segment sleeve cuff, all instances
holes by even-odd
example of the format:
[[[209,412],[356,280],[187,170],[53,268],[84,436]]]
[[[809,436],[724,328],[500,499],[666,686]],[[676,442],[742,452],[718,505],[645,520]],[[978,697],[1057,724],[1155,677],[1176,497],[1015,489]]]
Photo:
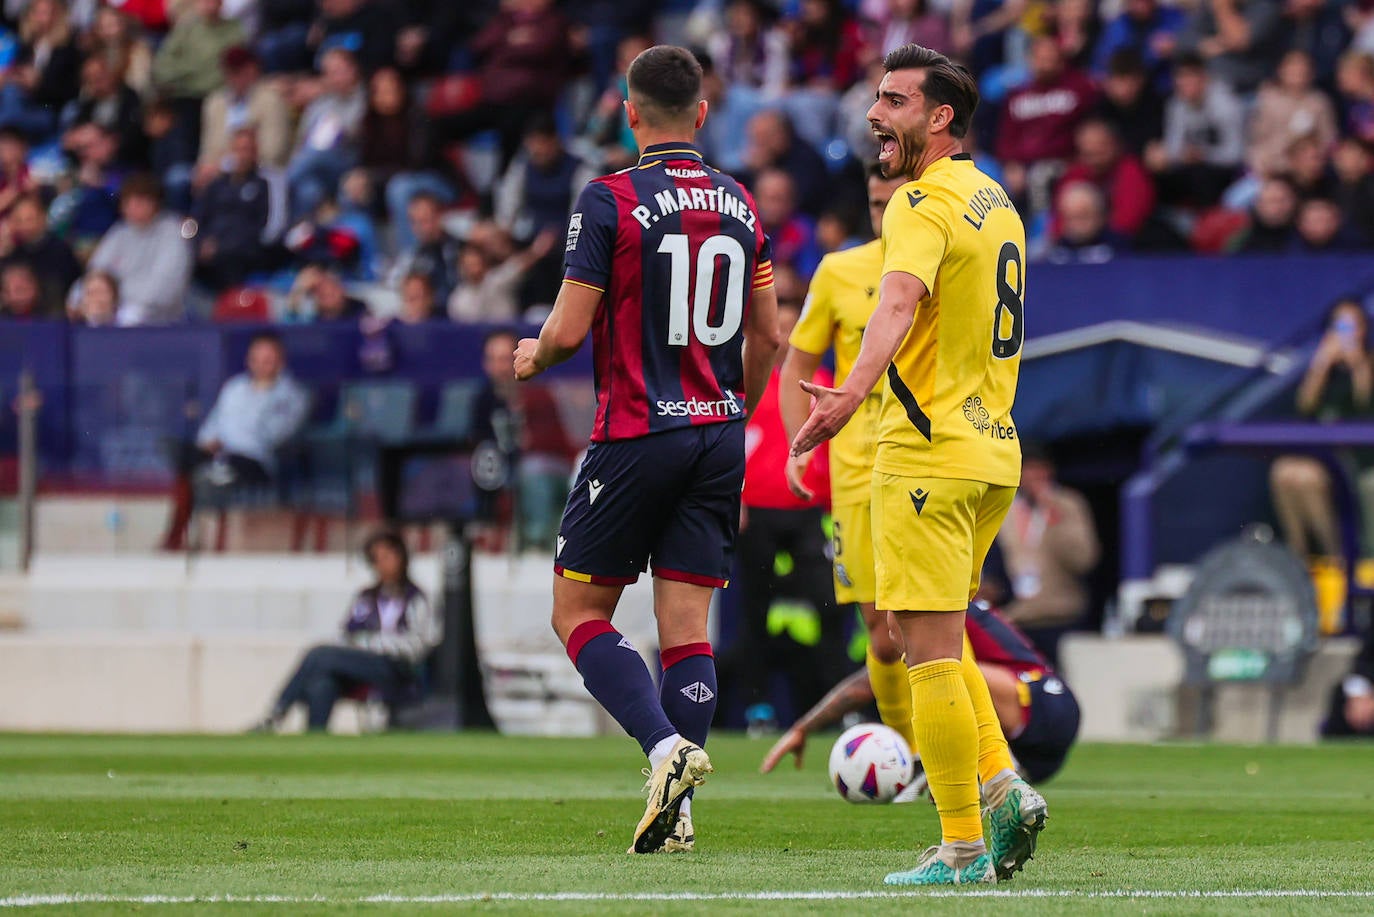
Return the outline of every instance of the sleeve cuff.
[[[598,282],[596,279],[579,277],[570,274],[564,276],[564,282],[587,288],[603,294],[607,291],[603,282]]]

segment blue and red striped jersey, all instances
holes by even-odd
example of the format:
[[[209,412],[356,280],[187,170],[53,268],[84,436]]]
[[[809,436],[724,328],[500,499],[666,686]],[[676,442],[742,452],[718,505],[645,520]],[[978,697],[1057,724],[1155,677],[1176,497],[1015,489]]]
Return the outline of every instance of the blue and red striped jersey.
[[[570,219],[565,258],[565,281],[594,289],[604,294],[592,328],[595,380],[598,404],[592,442],[629,439],[686,426],[744,420],[743,331],[755,291],[772,285],[770,246],[751,195],[731,177],[705,165],[700,153],[688,142],[647,146],[637,166],[590,182],[581,193]]]
[[[973,602],[968,609],[965,624],[965,628],[976,659],[1008,668],[1020,675],[1024,673],[1041,676],[1052,671],[1049,664],[1020,631],[997,611],[980,602]]]

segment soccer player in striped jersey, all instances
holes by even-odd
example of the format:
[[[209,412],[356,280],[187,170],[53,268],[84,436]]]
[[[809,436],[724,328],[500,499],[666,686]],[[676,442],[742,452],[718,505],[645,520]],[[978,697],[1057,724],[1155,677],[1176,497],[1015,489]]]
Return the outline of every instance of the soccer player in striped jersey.
[[[627,119],[643,154],[636,166],[587,184],[569,221],[563,287],[538,338],[519,341],[514,360],[517,379],[525,380],[572,356],[591,332],[598,405],[591,443],[567,504],[557,540],[552,624],[592,696],[636,739],[649,759],[648,803],[629,848],[635,853],[690,850],[696,841],[688,797],[713,769],[704,747],[718,692],[706,621],[713,590],[726,584],[738,525],[744,466],[744,420],[766,387],[779,340],[769,245],[752,198],[736,181],[706,164],[691,141],[707,115],[700,65],[686,49],[659,45],[640,54],[628,69]],[[621,592],[651,565],[664,678],[659,690],[634,646],[610,624]]]

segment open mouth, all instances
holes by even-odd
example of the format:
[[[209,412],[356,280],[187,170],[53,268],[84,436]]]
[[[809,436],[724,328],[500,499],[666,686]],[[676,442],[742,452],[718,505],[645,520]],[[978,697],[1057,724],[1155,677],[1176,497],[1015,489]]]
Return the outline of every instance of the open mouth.
[[[873,133],[880,146],[878,157],[878,162],[888,162],[895,158],[898,148],[897,140],[894,135],[875,127]]]

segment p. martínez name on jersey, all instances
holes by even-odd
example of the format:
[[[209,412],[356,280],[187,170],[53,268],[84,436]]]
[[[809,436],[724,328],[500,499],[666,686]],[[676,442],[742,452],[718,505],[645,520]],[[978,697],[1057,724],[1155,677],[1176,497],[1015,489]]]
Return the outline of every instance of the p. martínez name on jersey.
[[[755,230],[757,217],[746,202],[722,188],[677,187],[657,192],[653,197],[659,211],[655,215],[648,206],[641,204],[632,209],[631,214],[646,230],[663,217],[685,210],[714,212],[732,217],[742,223],[750,233]],[[706,177],[706,172],[699,170],[670,169],[663,171],[676,178]]]

